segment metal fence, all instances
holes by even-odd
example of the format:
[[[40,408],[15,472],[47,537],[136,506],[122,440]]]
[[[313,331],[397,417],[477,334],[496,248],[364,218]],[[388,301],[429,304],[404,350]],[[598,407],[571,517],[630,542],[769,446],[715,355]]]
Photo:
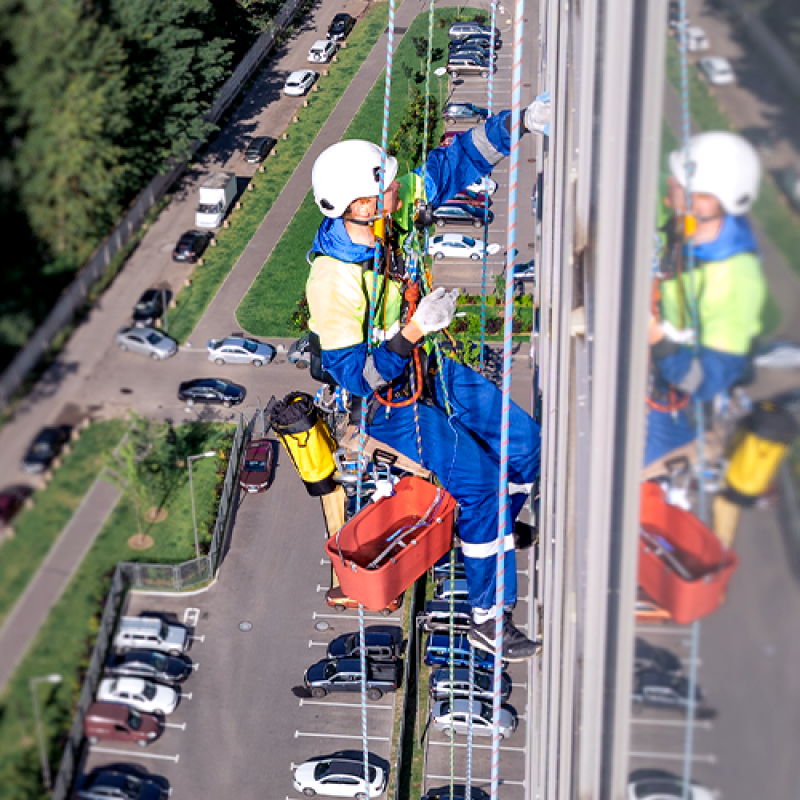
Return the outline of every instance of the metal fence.
[[[47,317],[0,376],[0,407],[4,407],[29,373],[49,349],[55,336],[72,321],[75,314],[86,302],[91,286],[102,277],[114,256],[142,226],[147,214],[164,196],[170,187],[185,170],[188,163],[186,159],[164,165],[165,172],[155,176],[141,192],[109,235],[95,251],[73,281],[65,290]],[[303,0],[289,0],[274,20],[269,30],[262,33],[223,86],[216,100],[204,117],[207,121],[216,122],[258,67],[302,4]],[[205,141],[197,139],[190,145],[189,150],[193,155]]]
[[[89,706],[93,701],[111,643],[112,636],[128,586],[124,571],[120,564],[114,572],[98,630],[96,641],[82,688],[76,712],[65,746],[57,775],[55,779],[52,800],[66,800],[69,796],[81,754],[83,735],[84,719]]]

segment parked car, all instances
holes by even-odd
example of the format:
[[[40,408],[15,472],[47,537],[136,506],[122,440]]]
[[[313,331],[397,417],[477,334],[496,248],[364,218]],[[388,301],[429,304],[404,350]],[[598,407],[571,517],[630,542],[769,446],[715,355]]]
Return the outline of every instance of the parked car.
[[[438,228],[449,224],[468,225],[475,227],[482,227],[486,224],[491,224],[495,218],[492,211],[476,205],[456,203],[451,201],[441,205],[434,209],[434,217]]]
[[[674,31],[679,27],[681,19],[681,9],[680,0],[670,0],[668,10],[668,24],[670,29]]]
[[[356,20],[351,15],[342,12],[335,15],[330,24],[327,33],[328,38],[335,41],[340,41],[346,38],[354,27]]]
[[[205,251],[213,237],[212,231],[189,230],[181,235],[173,251],[172,255],[173,261],[189,263],[195,263]]]
[[[456,578],[453,582],[448,578],[441,581],[435,586],[433,595],[436,600],[448,601],[453,597],[456,602],[468,602],[468,585],[465,578]]]
[[[664,672],[657,669],[649,668],[640,670],[634,674],[634,685],[632,697],[633,703],[645,706],[683,711],[687,709],[690,700],[689,683],[687,678]],[[699,686],[695,686],[695,703],[701,704],[705,701]]]
[[[467,21],[469,22],[455,22],[450,27],[448,32],[450,39],[460,39],[475,35],[484,35],[491,36],[491,28],[475,22]],[[496,27],[494,33],[496,38],[500,38],[500,31]]]
[[[702,58],[698,62],[698,69],[706,80],[713,85],[725,85],[735,83],[735,75],[729,61],[723,57],[713,56],[707,56]]]
[[[522,281],[535,280],[536,276],[535,262],[532,260],[530,261],[516,264],[514,271],[514,281]]]
[[[482,32],[480,33],[474,33],[449,43],[450,47],[469,44],[476,44],[484,46],[487,48],[491,48],[491,36],[489,32]],[[498,50],[502,48],[502,39],[497,35],[494,42],[494,49]]]
[[[165,334],[154,328],[140,327],[127,327],[119,329],[115,335],[115,342],[121,350],[149,356],[154,361],[164,360],[173,356],[178,352],[177,342]]]
[[[451,616],[455,633],[468,633],[471,620],[471,610],[468,602],[455,602],[451,608],[449,600],[431,600],[426,603],[424,611],[417,615],[417,623],[427,632],[448,632],[450,628]]]
[[[227,407],[240,404],[244,400],[246,393],[245,388],[230,381],[214,378],[200,378],[182,382],[179,386],[177,395],[178,399],[190,406],[201,403],[210,404],[221,404]]]
[[[144,748],[157,739],[163,730],[161,722],[155,715],[141,712],[129,706],[115,703],[95,702],[90,705],[84,718],[84,736],[92,745],[102,740],[133,742]]]
[[[310,49],[306,60],[313,63],[328,63],[336,53],[339,48],[338,42],[332,39],[322,39],[314,42]]]
[[[451,53],[462,50],[462,48],[471,47],[479,48],[487,54],[492,49],[489,36],[483,35],[473,35],[466,38],[450,40],[448,47],[448,52]]]
[[[797,212],[800,212],[800,167],[795,165],[791,165],[779,171],[776,175],[776,179],[779,186],[784,193],[791,204]]]
[[[251,139],[243,153],[243,160],[247,163],[260,163],[268,156],[277,143],[275,138],[268,136],[259,136]]]
[[[134,650],[127,653],[111,655],[106,664],[105,671],[106,675],[120,677],[137,677],[171,684],[181,682],[191,674],[192,668],[189,662],[180,656],[169,656],[161,652],[150,650]]]
[[[447,60],[450,61],[458,57],[474,57],[488,64],[491,57],[491,63],[495,63],[497,59],[497,54],[489,48],[476,43],[451,46]]]
[[[188,650],[189,638],[187,629],[183,626],[170,624],[156,617],[140,616],[124,616],[120,620],[113,642],[114,646],[124,653],[134,649],[154,650],[166,653],[175,658]]]
[[[21,469],[25,472],[31,474],[40,474],[49,468],[53,461],[62,451],[70,436],[71,427],[63,426],[49,426],[41,429],[31,443],[21,462]]]
[[[462,121],[484,121],[488,116],[488,110],[468,102],[452,102],[445,105],[442,114],[443,119],[447,122]]]
[[[463,55],[450,55],[446,68],[451,78],[456,78],[462,75],[478,75],[483,78],[488,78],[491,73],[496,71],[496,65],[491,64],[488,59],[480,57],[474,54],[467,54]]]
[[[456,138],[460,133],[456,131],[445,131],[440,138],[439,143],[439,147],[448,147],[453,144]]]
[[[91,774],[75,792],[76,800],[166,800],[169,796],[168,791],[153,779],[113,769],[99,769]]]
[[[266,438],[250,439],[242,465],[239,481],[241,488],[250,493],[258,493],[268,489],[273,475],[273,461],[274,449],[273,442]]]
[[[177,707],[179,696],[175,689],[138,678],[121,677],[102,679],[98,687],[97,694],[97,700],[128,705],[139,711],[167,715],[172,713]]]
[[[0,491],[0,526],[9,524],[24,505],[26,499],[32,495],[34,491],[32,487],[24,485],[11,485]]]
[[[681,660],[667,649],[653,645],[642,638],[636,637],[635,642],[634,669],[639,670],[654,668],[663,672],[676,674],[681,671]]]
[[[627,793],[628,800],[682,800],[687,796],[684,792],[684,784],[683,780],[671,775],[660,775],[640,779],[632,781],[628,784]],[[688,800],[713,800],[717,796],[701,785],[692,783],[689,789]]]
[[[687,30],[686,40],[688,52],[698,52],[710,49],[710,44],[706,33],[702,27],[696,26],[690,26]]]
[[[290,364],[294,364],[299,369],[308,369],[310,366],[311,358],[309,336],[307,331],[303,336],[296,340],[290,347],[287,354],[287,359]]]
[[[336,797],[352,797],[362,800],[382,794],[386,789],[387,774],[380,766],[369,764],[367,780],[365,783],[363,759],[343,756],[332,756],[312,759],[302,763],[294,768],[293,781],[295,789],[310,798],[318,794]]]
[[[482,240],[477,240],[463,234],[446,233],[448,234],[439,234],[431,238],[429,242],[428,253],[436,259],[447,257],[462,258],[468,258],[476,261],[481,260],[484,250],[484,244]]]
[[[366,656],[375,661],[394,661],[402,655],[402,642],[397,640],[391,633],[366,629],[365,634]],[[334,639],[328,644],[327,653],[327,658],[338,658],[354,656],[360,654],[360,638],[359,633],[347,633]]]
[[[250,337],[236,336],[232,336],[221,339],[210,339],[207,344],[208,359],[218,365],[233,364],[251,364],[257,367],[270,363],[275,358],[276,350],[273,346]]]
[[[469,667],[470,653],[471,646],[468,641],[466,635],[455,636],[452,651],[450,645],[450,635],[445,633],[434,633],[427,636],[424,659],[424,663],[429,666],[444,666],[450,664],[451,658],[455,666]],[[494,656],[479,648],[474,648],[475,658],[475,668],[487,671],[492,671],[494,667]]]
[[[490,176],[485,176],[470,184],[467,188],[468,191],[479,192],[485,192],[491,196],[494,195],[498,187],[497,183]]]
[[[442,580],[450,577],[450,566],[451,554],[449,551],[433,565],[432,572],[434,581]],[[465,577],[465,570],[463,558],[463,553],[461,548],[456,548],[454,552],[455,564],[455,578],[461,578]]]
[[[640,588],[638,588],[635,606],[635,621],[642,624],[649,623],[659,623],[671,620],[671,615],[663,608],[657,604]]]
[[[452,729],[457,734],[468,734],[470,719],[472,723],[472,732],[474,736],[492,736],[494,728],[492,702],[473,700],[471,704],[468,698],[453,699],[452,705],[449,699],[435,702],[431,714],[431,722],[433,729],[448,732]],[[501,738],[507,738],[515,731],[517,723],[517,717],[507,708],[501,707],[498,722],[498,732]]]
[[[470,690],[469,667],[454,667],[453,672],[453,680],[450,679],[450,670],[449,665],[432,670],[429,679],[429,695],[436,700],[449,699],[451,693],[456,698],[468,698]],[[473,699],[491,703],[494,695],[494,678],[493,673],[475,669],[473,673],[472,689]],[[502,702],[506,702],[510,697],[512,686],[511,678],[504,671],[501,676],[501,686],[500,690]]]
[[[166,290],[152,288],[143,292],[136,304],[132,316],[133,323],[140,326],[152,326],[163,315],[164,309]]]
[[[332,692],[360,692],[362,683],[360,658],[323,659],[309,667],[304,676],[303,683],[315,698],[321,698]],[[380,700],[385,693],[395,691],[399,685],[401,661],[383,662],[366,659],[366,697],[373,701]]]
[[[331,587],[325,594],[326,603],[335,610],[339,612],[349,609],[358,609],[359,605],[359,601],[346,596],[343,592],[340,587]],[[400,607],[403,601],[403,595],[401,595],[390,602],[387,607],[381,609],[379,613],[383,616],[388,616]]]
[[[289,96],[303,96],[310,90],[319,75],[311,70],[305,69],[292,72],[287,79],[284,88],[284,93]]]
[[[487,193],[483,192],[474,191],[470,189],[466,189],[452,197],[449,201],[484,207],[486,206],[491,207],[493,202]]]

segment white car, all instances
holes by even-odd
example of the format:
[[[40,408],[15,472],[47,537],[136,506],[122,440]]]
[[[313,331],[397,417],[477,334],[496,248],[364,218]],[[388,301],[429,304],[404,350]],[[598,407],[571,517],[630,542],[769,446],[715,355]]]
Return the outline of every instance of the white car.
[[[698,68],[702,74],[711,85],[723,85],[735,83],[735,75],[729,61],[723,57],[709,56],[701,58],[698,62]]]
[[[339,46],[337,42],[329,39],[316,40],[311,47],[308,54],[307,61],[314,63],[328,63],[338,50]]]
[[[484,192],[490,195],[494,195],[499,185],[490,176],[484,176],[467,187],[467,190],[480,193]]]
[[[432,710],[432,726],[437,730],[449,732],[451,728],[458,734],[468,734],[470,716],[472,720],[472,730],[474,736],[493,736],[492,704],[488,702],[473,700],[471,706],[469,699],[455,699],[451,705],[449,700],[436,701]],[[506,738],[513,733],[517,725],[517,719],[508,708],[500,707],[498,730],[501,738]]]
[[[642,777],[629,782],[627,794],[628,800],[680,800],[684,797],[683,786],[683,781],[669,774],[660,774],[653,772],[652,776]],[[713,800],[714,796],[709,790],[697,784],[691,784],[688,796],[689,800]]]
[[[381,767],[369,764],[369,787],[365,786],[363,760],[359,758],[331,756],[309,760],[295,767],[293,781],[295,789],[310,798],[318,794],[335,797],[352,797],[358,800],[367,800],[367,797],[376,797],[385,791],[387,779],[386,773]]]
[[[284,93],[289,96],[303,96],[308,92],[318,77],[317,73],[312,70],[300,70],[291,73],[287,79],[284,88]]]
[[[218,365],[231,364],[251,364],[257,367],[268,364],[274,359],[277,350],[271,345],[248,337],[232,336],[221,339],[210,339],[207,344],[208,359]]]
[[[150,681],[137,678],[116,678],[102,680],[97,690],[97,700],[125,704],[143,712],[168,715],[174,711],[178,703],[179,696],[176,690],[168,687],[156,684]]]
[[[710,44],[707,36],[703,28],[698,26],[690,26],[687,30],[687,49],[692,52],[704,51],[710,49]]]
[[[445,257],[468,258],[477,261],[483,258],[484,244],[482,240],[478,240],[463,234],[448,233],[434,236],[429,241],[428,253],[436,259],[440,259]],[[488,245],[487,251],[491,256],[499,251],[500,245],[492,243]]]

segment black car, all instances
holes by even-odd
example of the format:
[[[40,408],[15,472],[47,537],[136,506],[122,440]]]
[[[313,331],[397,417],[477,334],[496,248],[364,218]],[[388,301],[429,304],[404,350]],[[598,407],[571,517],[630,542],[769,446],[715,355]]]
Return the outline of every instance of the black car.
[[[329,26],[327,34],[327,38],[336,41],[340,41],[346,38],[354,26],[356,21],[353,17],[346,13],[337,13],[334,17]]]
[[[392,634],[380,631],[365,630],[365,643],[368,657],[375,661],[392,661],[401,656],[402,644],[398,642]],[[350,633],[341,635],[330,642],[327,651],[327,658],[343,658],[358,655],[360,651],[360,633]]]
[[[27,498],[31,496],[33,492],[33,488],[25,485],[13,485],[0,490],[0,527],[9,524],[11,521],[24,505]]]
[[[70,436],[71,430],[70,426],[52,426],[41,429],[30,445],[21,463],[21,469],[25,472],[31,474],[38,474],[48,469],[54,459],[59,455]]]
[[[214,235],[209,231],[190,230],[181,235],[173,251],[172,257],[174,261],[178,262],[195,263],[207,248]]]
[[[497,53],[491,53],[490,48],[482,46],[476,43],[468,44],[463,44],[458,42],[456,47],[450,47],[449,54],[449,58],[451,59],[457,56],[472,55],[488,62],[491,55],[493,63],[497,61]]]
[[[635,643],[634,667],[636,671],[652,668],[668,673],[679,673],[681,669],[680,659],[667,649],[653,645],[643,639],[636,637]]]
[[[244,161],[248,163],[260,163],[271,151],[278,142],[275,138],[267,136],[254,137],[249,143],[243,154]]]
[[[434,214],[436,225],[440,227],[449,224],[471,225],[475,227],[482,227],[485,223],[492,224],[494,217],[493,212],[482,207],[458,203],[447,203],[435,209]]]
[[[636,672],[634,676],[634,686],[632,698],[634,704],[683,711],[687,709],[690,699],[689,682],[687,678],[664,672],[658,669],[648,668]],[[699,705],[705,701],[699,686],[695,686],[695,703]]]
[[[791,165],[779,171],[776,175],[776,179],[779,186],[786,196],[789,201],[796,211],[800,212],[800,168],[795,165]]]
[[[491,47],[491,39],[489,33],[476,33],[462,38],[450,43],[451,48],[454,44],[458,45],[473,44],[485,45],[486,49]],[[502,41],[499,36],[495,36],[494,49],[498,50],[502,48]]]
[[[105,671],[108,675],[126,677],[135,677],[169,683],[176,683],[185,680],[192,671],[192,667],[188,661],[180,657],[172,657],[160,652],[144,650],[134,650],[128,653],[112,655],[107,662]]]
[[[165,291],[160,289],[148,289],[141,296],[136,304],[132,317],[134,323],[140,325],[153,325],[157,319],[161,317],[164,311],[164,297]]]
[[[166,800],[168,792],[153,779],[111,769],[94,772],[75,793],[75,797],[81,800]]]
[[[178,398],[189,406],[199,403],[214,404],[221,404],[227,407],[240,404],[244,400],[246,393],[245,388],[232,382],[216,378],[205,378],[192,380],[181,383],[178,390]]]

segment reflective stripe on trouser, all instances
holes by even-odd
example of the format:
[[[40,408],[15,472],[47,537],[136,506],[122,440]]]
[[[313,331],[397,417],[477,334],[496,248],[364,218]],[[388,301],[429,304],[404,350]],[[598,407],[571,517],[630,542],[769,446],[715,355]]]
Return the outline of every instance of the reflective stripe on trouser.
[[[445,359],[441,371],[453,409],[453,418],[448,420],[441,397],[441,376],[436,377],[436,396],[432,402],[418,404],[422,455],[418,451],[413,406],[392,409],[387,413],[381,406],[368,430],[369,434],[432,470],[460,504],[459,535],[463,543],[478,545],[495,541],[498,533],[498,501],[500,424],[502,395],[493,384],[469,368]],[[540,456],[540,429],[527,413],[511,403],[508,481],[519,484],[531,483],[538,476]],[[481,558],[464,558],[471,606],[490,609],[495,603],[495,556],[491,554]],[[513,549],[506,557],[504,606],[516,603],[515,555]],[[510,524],[514,521],[527,497],[523,492],[509,497]]]

